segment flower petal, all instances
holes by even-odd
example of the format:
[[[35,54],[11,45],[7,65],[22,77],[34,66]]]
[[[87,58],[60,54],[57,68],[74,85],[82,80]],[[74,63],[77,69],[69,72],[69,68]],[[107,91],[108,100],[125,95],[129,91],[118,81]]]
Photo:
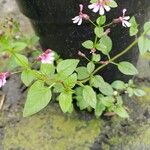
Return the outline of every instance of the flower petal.
[[[79,25],[83,24],[82,23],[82,18],[80,18],[78,24]]]
[[[130,27],[131,25],[131,23],[127,22],[129,21],[123,20],[122,23],[123,26],[126,27]]]
[[[104,8],[105,7],[101,6],[99,12],[100,15],[104,15],[105,11],[104,12]]]
[[[129,20],[130,18],[130,16],[126,16],[122,18],[125,20]]]
[[[104,7],[107,12],[111,10],[111,8],[109,6],[105,5],[104,6]]]

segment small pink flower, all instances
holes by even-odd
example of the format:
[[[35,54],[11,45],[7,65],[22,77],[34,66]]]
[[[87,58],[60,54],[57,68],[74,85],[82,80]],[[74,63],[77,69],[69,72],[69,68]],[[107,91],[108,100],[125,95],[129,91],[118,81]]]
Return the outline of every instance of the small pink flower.
[[[42,61],[40,62],[47,64],[45,63],[49,64],[52,64],[54,60],[54,52],[52,50],[48,49],[44,52],[44,53],[39,56],[38,56],[37,60]]]
[[[99,13],[100,15],[104,15],[105,11],[105,9],[108,13],[111,9],[109,5],[108,7],[108,3],[112,0],[99,0],[95,3],[93,3],[88,6],[89,9],[93,9],[93,12],[97,13],[99,10]]]
[[[83,19],[88,20],[89,18],[89,16],[88,15],[83,13],[83,5],[81,4],[79,5],[80,9],[79,16],[77,16],[72,19],[73,21],[73,23],[78,23],[76,24],[81,25],[83,20]]]
[[[128,21],[130,18],[130,16],[125,16],[125,14],[127,10],[125,9],[123,9],[123,16],[116,19],[114,19],[114,23],[120,23],[121,21],[122,25],[122,26],[126,27],[130,27],[131,25],[132,24]]]
[[[122,24],[122,26],[126,27],[130,27],[131,25],[132,24],[128,21],[130,18],[130,16],[125,16],[125,14],[127,10],[125,9],[123,9],[123,16],[118,18],[121,20]]]
[[[0,88],[5,85],[6,81],[6,79],[10,74],[7,72],[3,73],[0,73]]]

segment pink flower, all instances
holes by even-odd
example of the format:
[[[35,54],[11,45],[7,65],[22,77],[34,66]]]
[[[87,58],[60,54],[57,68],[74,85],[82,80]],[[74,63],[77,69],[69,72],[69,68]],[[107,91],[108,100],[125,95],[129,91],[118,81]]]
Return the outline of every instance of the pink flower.
[[[49,64],[52,64],[54,60],[54,52],[52,50],[48,49],[44,52],[44,53],[39,56],[38,56],[37,60],[42,61],[40,62],[47,64],[45,63]]]
[[[0,73],[0,88],[5,85],[6,81],[6,79],[9,75],[9,73],[7,72],[3,73]]]
[[[110,6],[107,4],[112,0],[99,0],[95,3],[93,3],[88,6],[89,9],[93,9],[93,12],[97,13],[99,10],[99,13],[100,15],[104,15],[106,9],[107,12],[111,10]]]
[[[78,23],[76,24],[81,25],[83,20],[83,19],[88,20],[89,18],[89,16],[88,15],[83,13],[83,5],[81,4],[79,5],[80,9],[79,16],[77,16],[72,19],[73,21],[73,23]]]
[[[131,25],[132,24],[128,21],[130,18],[130,16],[125,16],[125,14],[127,10],[125,9],[123,9],[123,16],[116,19],[115,18],[113,22],[116,23],[120,23],[121,21],[122,25],[122,26],[126,27],[130,27]]]

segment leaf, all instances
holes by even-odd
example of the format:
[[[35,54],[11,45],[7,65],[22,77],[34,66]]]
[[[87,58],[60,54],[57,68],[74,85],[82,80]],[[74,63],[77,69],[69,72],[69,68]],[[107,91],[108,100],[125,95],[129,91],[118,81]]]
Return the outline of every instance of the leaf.
[[[146,94],[143,90],[139,89],[134,89],[134,94],[139,97],[142,97],[146,95]]]
[[[121,70],[119,71],[126,75],[134,75],[138,74],[138,73],[137,69],[133,66],[134,65],[128,62],[124,61],[122,63],[121,61],[118,65],[118,69]]]
[[[51,75],[55,73],[55,68],[53,64],[45,64],[41,63],[40,71],[44,74],[47,75]]]
[[[96,48],[100,51],[105,55],[108,55],[112,48],[112,42],[111,38],[107,36],[104,36],[100,39],[99,44],[96,45]]]
[[[133,88],[129,87],[127,88],[127,92],[130,98],[131,97],[134,95],[134,91]]]
[[[18,65],[26,68],[27,66],[28,68],[29,63],[27,57],[26,57],[23,55],[15,53],[15,60]]]
[[[99,91],[103,94],[109,96],[113,95],[113,89],[109,83],[105,82],[99,86]]]
[[[149,39],[144,37],[145,36],[143,36],[139,38],[138,43],[139,50],[141,55],[143,55],[148,51],[150,51],[150,40]]]
[[[102,59],[101,58],[100,54],[97,54],[93,53],[92,56],[92,61],[97,62],[98,62]]]
[[[138,27],[135,17],[133,16],[130,20],[131,25],[129,33],[130,33],[130,36],[133,36],[137,34],[138,32]]]
[[[97,75],[93,77],[90,79],[90,85],[96,88],[99,88],[100,92],[105,95],[113,95],[113,89],[109,83],[105,82],[103,78],[101,76]]]
[[[32,82],[34,79],[34,77],[31,70],[24,70],[21,75],[21,79],[24,84],[28,87]]]
[[[126,89],[125,83],[123,81],[117,80],[115,81],[111,84],[114,89],[118,90],[122,90]]]
[[[114,111],[116,114],[122,118],[129,118],[129,116],[127,112],[124,107],[119,106],[115,108]]]
[[[123,104],[123,100],[121,96],[117,96],[116,98],[118,107],[119,106],[122,106]]]
[[[92,108],[96,108],[97,99],[96,98],[96,94],[93,89],[89,86],[85,86],[83,90],[83,97],[87,104],[89,104]]]
[[[24,111],[23,112],[23,116],[26,117],[34,114],[38,112],[43,109],[43,108],[47,106],[51,99],[51,92],[49,88],[45,87],[43,82],[39,81],[36,81],[30,88],[28,92],[27,99],[25,105]]]
[[[76,71],[78,75],[78,79],[80,80],[88,78],[90,76],[88,72],[86,67],[80,67],[76,68]]]
[[[106,108],[102,103],[101,101],[98,101],[96,105],[95,111],[95,115],[97,118],[100,117]]]
[[[75,70],[79,62],[79,60],[75,59],[66,59],[68,60],[64,60],[59,63],[57,67],[57,72],[62,74],[66,76],[68,76],[72,74]]]
[[[93,77],[90,79],[90,85],[96,88],[98,88],[102,85],[100,84],[104,84],[105,81],[104,80],[100,75],[97,75]]]
[[[89,104],[84,100],[83,95],[83,87],[79,87],[75,89],[76,98],[77,102],[77,106],[81,109],[79,110],[83,110],[87,108],[88,106],[89,108]]]
[[[72,88],[76,85],[77,81],[77,74],[75,73],[71,75],[64,81],[64,85],[68,88],[68,87],[71,88]]]
[[[148,34],[150,34],[150,20],[148,23],[147,21],[144,25],[144,31]]]
[[[104,35],[104,29],[101,27],[96,27],[94,30],[95,35],[100,38],[101,37]]]
[[[100,26],[104,24],[105,24],[106,20],[106,16],[100,16],[96,21],[96,23]]]
[[[59,93],[64,92],[65,88],[64,87],[61,83],[58,83],[54,85],[54,89],[53,92],[55,93]]]
[[[88,40],[84,42],[83,41],[82,46],[87,49],[92,49],[93,47],[93,42],[90,40]]]
[[[115,101],[113,97],[109,96],[105,97],[101,97],[100,99],[103,105],[107,107],[112,107],[114,105],[114,101]]]
[[[89,62],[87,65],[87,70],[90,75],[94,70],[95,68],[95,64],[93,62]]]
[[[61,107],[61,110],[65,113],[70,111],[70,108],[72,104],[72,93],[70,92],[62,92],[59,96],[58,98],[60,107]]]
[[[18,52],[24,50],[27,46],[27,44],[23,42],[14,42],[16,43],[12,43],[12,47],[13,51]]]
[[[119,5],[113,0],[111,0],[111,1],[107,3],[107,5],[113,8],[115,8]]]

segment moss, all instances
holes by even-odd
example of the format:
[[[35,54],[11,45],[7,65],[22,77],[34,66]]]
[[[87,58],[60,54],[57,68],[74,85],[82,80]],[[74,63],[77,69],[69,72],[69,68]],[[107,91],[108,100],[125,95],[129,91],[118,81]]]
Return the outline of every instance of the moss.
[[[127,150],[130,149],[135,149],[145,146],[143,147],[148,148],[150,144],[150,127],[149,125],[145,125],[142,127],[137,129],[137,133],[133,135],[125,135],[119,136],[117,135],[113,137],[109,140],[110,145],[114,145],[112,146],[119,148],[120,146]]]
[[[150,87],[142,87],[142,88],[146,93],[146,95],[144,97],[138,98],[139,102],[143,105],[145,105],[150,104]]]
[[[69,149],[82,150],[88,150],[90,146],[94,143],[95,138],[97,137],[100,132],[100,121],[96,120],[86,121],[81,120],[75,115],[71,117],[65,116],[60,112],[52,106],[50,106],[43,112],[28,118],[22,118],[19,123],[13,124],[8,124],[5,128],[5,137],[3,141],[3,143],[4,149],[8,150],[12,148],[17,149],[17,148],[21,148],[27,150],[43,149],[44,150],[65,150]]]

